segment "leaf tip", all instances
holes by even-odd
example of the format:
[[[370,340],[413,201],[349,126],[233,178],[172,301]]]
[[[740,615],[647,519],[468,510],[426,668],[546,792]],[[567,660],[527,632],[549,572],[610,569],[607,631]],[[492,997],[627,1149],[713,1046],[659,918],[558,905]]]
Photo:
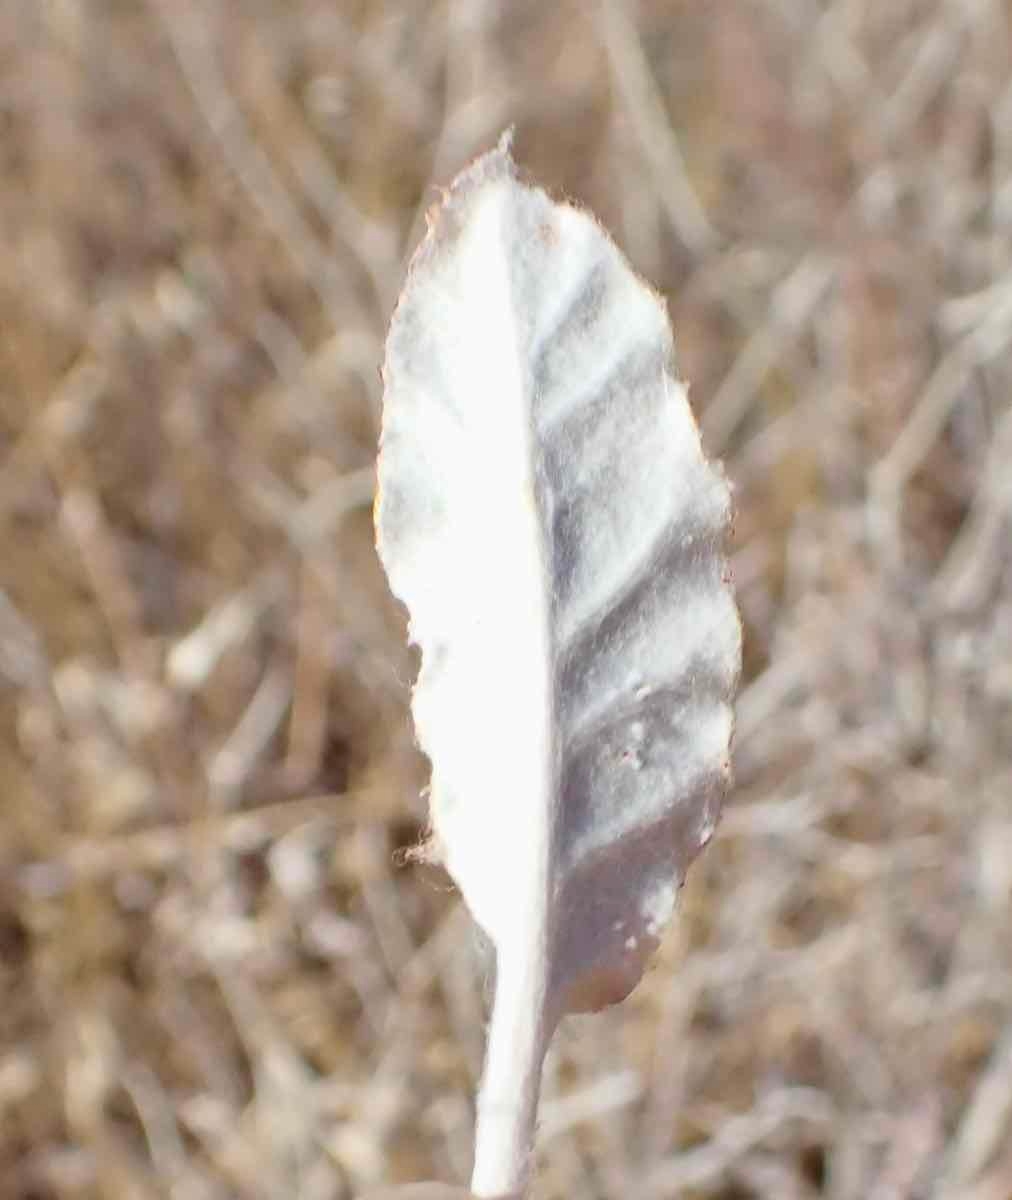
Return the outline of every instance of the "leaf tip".
[[[515,124],[511,124],[503,130],[498,141],[496,149],[497,153],[511,159],[512,157],[512,148],[516,130]]]

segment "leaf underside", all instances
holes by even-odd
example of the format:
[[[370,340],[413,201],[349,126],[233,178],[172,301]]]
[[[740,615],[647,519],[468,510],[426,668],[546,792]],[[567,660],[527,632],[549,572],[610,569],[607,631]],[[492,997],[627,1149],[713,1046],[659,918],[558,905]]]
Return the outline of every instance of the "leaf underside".
[[[684,388],[674,375],[672,339],[664,302],[635,275],[593,217],[519,181],[506,138],[458,177],[438,207],[412,265],[388,335],[377,513],[378,546],[394,592],[405,603],[423,662],[412,701],[417,735],[432,764],[432,820],[437,846],[475,917],[495,944],[500,977],[506,963],[529,993],[546,1036],[563,1013],[620,1000],[635,985],[668,917],[687,866],[713,833],[727,782],[733,696],[740,665],[740,629],[723,551],[732,506],[724,475],[706,462]]]

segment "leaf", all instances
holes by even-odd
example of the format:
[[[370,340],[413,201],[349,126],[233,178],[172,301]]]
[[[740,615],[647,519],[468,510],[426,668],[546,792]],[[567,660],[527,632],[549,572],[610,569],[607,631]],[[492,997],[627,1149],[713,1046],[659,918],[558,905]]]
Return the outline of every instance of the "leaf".
[[[506,138],[458,177],[433,213],[394,314],[387,341],[377,517],[378,546],[393,589],[410,611],[410,635],[423,654],[412,703],[417,735],[432,764],[431,813],[435,845],[496,952],[495,997],[479,1104],[473,1189],[477,1196],[519,1195],[525,1185],[543,1056],[560,1016],[620,1000],[636,985],[668,919],[688,865],[713,833],[727,780],[733,694],[740,666],[740,629],[722,550],[731,512],[724,474],[706,463],[684,388],[673,375],[671,331],[663,301],[636,276],[592,217],[519,182]]]

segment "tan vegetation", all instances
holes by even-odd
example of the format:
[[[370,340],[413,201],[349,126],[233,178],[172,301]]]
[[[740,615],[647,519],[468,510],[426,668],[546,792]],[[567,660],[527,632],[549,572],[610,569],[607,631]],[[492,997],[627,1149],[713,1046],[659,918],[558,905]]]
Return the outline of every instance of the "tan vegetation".
[[[373,551],[370,510],[384,324],[437,187],[515,121],[517,159],[547,185],[589,204],[669,302],[680,357],[710,452],[725,457],[739,507],[733,560],[747,629],[733,796],[718,839],[695,868],[659,962],[623,1008],[566,1024],[548,1062],[536,1199],[1009,1200],[1012,1188],[1012,12],[999,0],[735,0],[359,2],[355,0],[6,0],[0,11],[0,1194],[2,1199],[343,1200],[398,1181],[467,1178],[484,997],[466,914],[434,868],[402,864],[424,821],[424,764],[413,749],[406,700],[414,665]]]

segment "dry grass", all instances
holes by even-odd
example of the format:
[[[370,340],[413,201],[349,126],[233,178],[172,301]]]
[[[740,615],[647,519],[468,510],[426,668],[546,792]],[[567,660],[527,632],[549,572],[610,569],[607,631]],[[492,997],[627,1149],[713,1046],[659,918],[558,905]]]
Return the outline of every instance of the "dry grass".
[[[659,964],[623,1009],[565,1027],[548,1066],[537,1199],[1010,1200],[1012,1188],[1012,12],[998,0],[661,0],[366,3],[362,0],[6,0],[0,13],[0,563],[0,1195],[3,1199],[342,1200],[383,1182],[466,1177],[483,1004],[465,915],[432,870],[394,865],[424,816],[405,700],[414,665],[372,551],[369,506],[384,323],[434,187],[515,120],[518,159],[549,184],[590,204],[670,303],[682,362],[712,450],[724,454],[739,494],[735,560],[748,636],[734,795],[720,837],[695,870]]]

